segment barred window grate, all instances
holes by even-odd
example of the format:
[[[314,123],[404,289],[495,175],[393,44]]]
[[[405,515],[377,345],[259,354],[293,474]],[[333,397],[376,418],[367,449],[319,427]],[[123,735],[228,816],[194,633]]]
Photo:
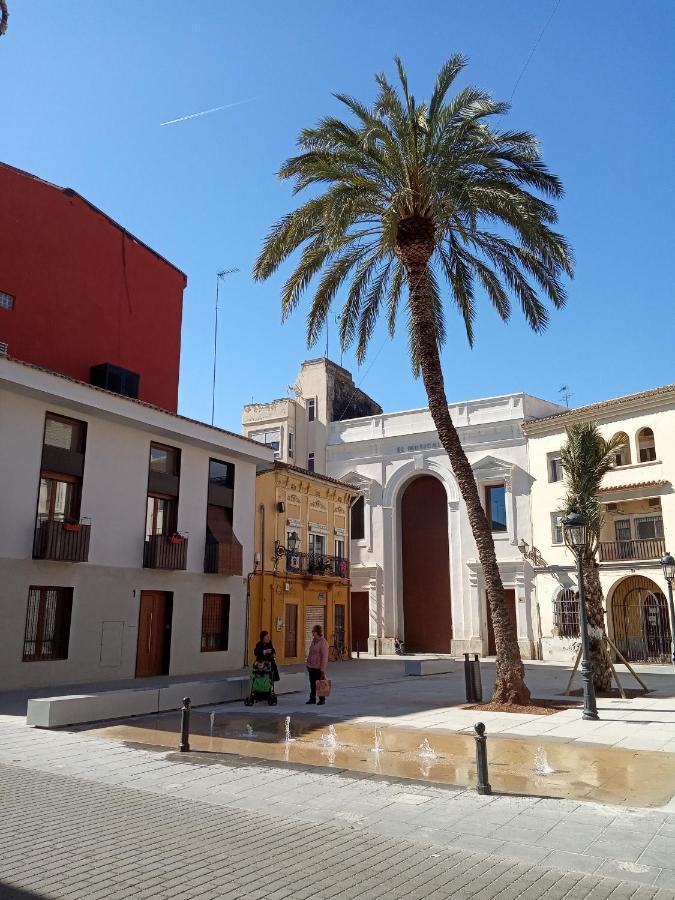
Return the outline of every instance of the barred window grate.
[[[578,597],[577,592],[569,588],[560,591],[558,595],[553,602],[553,618],[554,634],[560,637],[573,638],[580,636],[579,615]]]
[[[15,299],[12,295],[5,292],[0,291],[0,309],[10,310],[13,309]]]
[[[201,638],[201,652],[222,651],[228,650],[230,599],[229,595],[219,594],[204,594],[203,599],[202,633]]]
[[[30,587],[29,592],[23,652],[23,661],[63,660],[68,658],[73,589],[62,587]]]

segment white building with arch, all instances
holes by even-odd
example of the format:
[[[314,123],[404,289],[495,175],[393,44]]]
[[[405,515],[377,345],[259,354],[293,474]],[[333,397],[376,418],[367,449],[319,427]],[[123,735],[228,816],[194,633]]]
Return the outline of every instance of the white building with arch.
[[[326,454],[327,473],[360,488],[363,498],[352,524],[352,644],[382,653],[392,652],[397,637],[412,651],[491,653],[493,638],[482,572],[463,501],[428,409],[417,409],[330,423]],[[532,542],[530,519],[530,478],[526,442],[521,426],[525,421],[561,412],[561,406],[521,393],[451,404],[450,412],[476,477],[481,496],[492,521],[497,557],[523,656],[532,657],[538,644],[539,629],[533,597],[533,573],[520,548],[522,541]]]
[[[524,423],[532,481],[531,496],[533,549],[528,563],[535,585],[540,614],[542,655],[544,659],[568,659],[573,656],[578,630],[575,596],[577,585],[573,560],[563,543],[559,512],[565,491],[564,474],[558,456],[566,437],[566,427],[579,422],[595,422],[606,439],[621,433],[626,443],[617,454],[615,466],[606,476],[599,495],[604,509],[599,551],[600,580],[605,598],[608,634],[629,660],[649,662],[668,662],[671,654],[667,591],[660,560],[666,551],[675,552],[675,384],[574,409]]]

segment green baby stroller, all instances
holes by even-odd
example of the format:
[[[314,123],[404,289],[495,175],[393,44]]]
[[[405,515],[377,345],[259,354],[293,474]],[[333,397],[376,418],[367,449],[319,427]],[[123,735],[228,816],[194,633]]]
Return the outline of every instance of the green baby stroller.
[[[271,661],[257,661],[252,664],[250,674],[250,691],[244,702],[246,706],[253,706],[256,701],[267,699],[269,706],[277,705],[277,697],[274,690],[273,666]]]

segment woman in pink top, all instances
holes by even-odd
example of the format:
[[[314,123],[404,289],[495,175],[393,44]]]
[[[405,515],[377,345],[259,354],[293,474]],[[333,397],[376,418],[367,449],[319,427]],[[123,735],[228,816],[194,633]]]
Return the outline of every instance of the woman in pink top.
[[[309,675],[310,685],[310,697],[306,704],[316,704],[317,700],[316,695],[316,684],[318,680],[326,677],[329,649],[328,643],[323,636],[323,628],[319,625],[315,625],[312,631],[313,640],[310,645],[306,663]],[[325,697],[320,697],[318,701],[319,705],[325,704]]]

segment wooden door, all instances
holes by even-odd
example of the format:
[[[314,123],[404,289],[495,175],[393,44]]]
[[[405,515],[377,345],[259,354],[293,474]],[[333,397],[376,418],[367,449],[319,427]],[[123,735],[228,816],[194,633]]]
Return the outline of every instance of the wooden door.
[[[294,659],[298,656],[297,645],[297,634],[298,608],[297,604],[287,603],[285,606],[285,624],[284,647],[284,660]]]
[[[368,652],[368,641],[370,632],[369,613],[369,592],[353,591],[350,596],[351,624],[351,647],[353,651],[358,650],[364,652]]]
[[[316,625],[321,625],[325,638],[325,611],[325,606],[305,606],[305,654],[309,653],[309,647],[313,640],[312,631]]]
[[[517,636],[517,627],[515,590],[511,589],[505,589],[504,594],[511,624]],[[492,656],[496,654],[496,649],[494,631],[491,609],[486,595],[488,633],[488,655]]]
[[[167,597],[164,592],[142,591],[141,596],[139,616],[136,670],[136,677],[145,677],[156,676],[168,673],[169,665],[170,633],[170,615]]]

